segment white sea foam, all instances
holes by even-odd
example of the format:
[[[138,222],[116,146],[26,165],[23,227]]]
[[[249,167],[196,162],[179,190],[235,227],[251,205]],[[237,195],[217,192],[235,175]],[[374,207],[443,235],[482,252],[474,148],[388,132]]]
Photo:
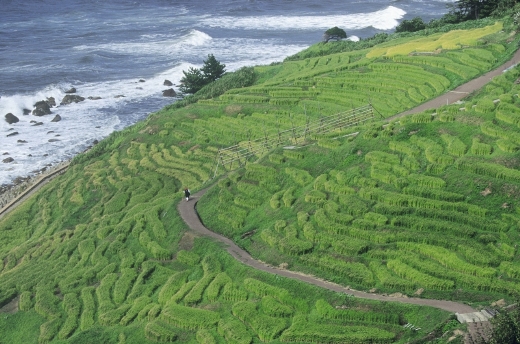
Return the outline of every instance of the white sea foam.
[[[73,47],[75,50],[88,51],[100,51],[129,54],[133,55],[137,53],[143,55],[169,54],[176,51],[181,50],[190,49],[194,47],[207,45],[212,39],[209,35],[198,30],[192,30],[182,36],[168,35],[162,36],[156,35],[152,38],[150,37],[142,36],[141,40],[128,42],[116,43],[81,45]]]
[[[178,83],[182,75],[182,71],[193,65],[186,63],[182,63],[141,82],[137,79],[133,79],[96,83],[88,83],[76,85],[78,95],[85,97],[102,97],[97,100],[86,100],[82,102],[68,105],[58,105],[65,95],[64,91],[74,85],[68,84],[52,85],[32,94],[5,96],[0,99],[0,113],[13,113],[20,121],[9,126],[5,120],[0,120],[0,152],[2,160],[11,156],[15,162],[0,164],[0,184],[7,184],[18,176],[22,176],[51,164],[55,164],[72,157],[83,150],[95,140],[100,140],[111,133],[146,117],[148,113],[159,109],[143,108],[143,103],[150,103],[150,99],[155,98],[154,104],[160,108],[172,100],[162,97],[162,91],[170,87],[162,85],[165,79]],[[23,109],[31,109],[36,101],[44,100],[49,97],[54,97],[58,106],[51,109],[53,113],[42,117],[23,115]],[[63,118],[60,122],[50,122],[57,113]],[[30,121],[42,122],[44,125],[34,126]],[[6,137],[12,132],[19,132],[16,136]]]
[[[229,17],[211,17],[202,20],[203,24],[213,27],[232,29],[261,30],[308,30],[327,29],[333,26],[337,26],[346,30],[360,29],[369,27],[373,27],[380,30],[389,30],[396,27],[399,19],[402,19],[406,12],[399,8],[393,6],[389,6],[384,9],[369,13],[361,13],[341,15],[311,16],[253,16],[240,18],[228,16]]]

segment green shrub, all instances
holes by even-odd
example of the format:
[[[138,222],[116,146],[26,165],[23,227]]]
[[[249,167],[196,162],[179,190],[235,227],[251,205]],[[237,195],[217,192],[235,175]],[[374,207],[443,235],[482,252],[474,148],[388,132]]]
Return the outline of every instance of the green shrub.
[[[288,158],[290,159],[294,159],[299,160],[304,159],[304,154],[300,152],[293,150],[284,150],[283,152],[283,156]]]
[[[471,153],[477,155],[490,155],[492,152],[492,146],[484,143],[480,142],[480,140],[474,137],[473,142],[471,148]]]
[[[293,194],[296,189],[295,187],[291,187],[286,190],[283,193],[282,199],[286,207],[291,207],[294,202],[295,202],[296,198]]]
[[[203,344],[215,344],[217,343],[215,339],[209,330],[205,329],[199,329],[196,334],[196,338],[198,343]]]
[[[497,145],[499,149],[505,152],[510,153],[514,153],[518,151],[519,150],[519,146],[516,144],[508,140],[502,139],[498,139],[496,142]]]
[[[493,101],[489,99],[485,98],[483,98],[478,101],[475,108],[475,111],[479,113],[484,113],[484,114],[488,113],[492,113],[495,109],[495,105]]]
[[[131,321],[135,319],[142,310],[146,308],[146,306],[151,304],[152,303],[151,299],[147,296],[141,296],[137,298],[136,298],[127,313],[121,318],[120,323],[123,327],[124,326],[128,325]]]
[[[121,304],[126,298],[128,293],[133,285],[134,281],[137,276],[137,272],[131,268],[123,268],[121,272],[121,276],[116,282],[114,286],[113,295],[114,295],[113,299],[116,304]]]
[[[285,305],[281,303],[271,296],[267,296],[263,297],[260,304],[260,308],[263,313],[270,316],[277,317],[289,317],[294,314],[294,310],[289,306]]]
[[[336,342],[349,343],[392,343],[396,336],[394,333],[374,327],[362,326],[348,326],[325,324],[321,324],[314,322],[307,321],[304,316],[298,316],[293,319],[291,327],[282,333],[280,340],[283,342],[305,342],[328,343]]]
[[[327,195],[324,193],[320,191],[316,190],[312,190],[306,194],[305,197],[305,201],[309,203],[321,203],[327,200]]]
[[[246,301],[242,302],[239,302],[233,305],[232,310],[234,315],[252,328],[257,334],[261,341],[266,342],[272,341],[279,336],[282,331],[287,327],[286,321],[284,319],[272,317],[258,312],[255,303]]]
[[[146,338],[152,341],[159,342],[172,342],[176,340],[178,336],[174,328],[170,326],[165,322],[156,320],[157,321],[152,321],[147,323],[145,327],[145,334]]]
[[[250,344],[253,339],[251,335],[243,323],[237,319],[232,318],[224,321],[223,319],[219,321],[218,326],[218,333],[225,338],[228,343],[245,344]]]
[[[25,291],[20,294],[20,297],[18,305],[18,306],[21,311],[27,311],[31,309],[34,305],[34,301],[32,298],[32,293],[29,291]]]
[[[211,282],[208,286],[206,290],[206,294],[208,298],[211,302],[215,302],[218,298],[221,291],[225,285],[232,282],[231,278],[224,272],[220,272]]]
[[[198,303],[202,301],[202,297],[204,292],[210,283],[212,282],[216,275],[215,273],[210,273],[204,275],[193,287],[189,292],[184,298],[185,305],[193,305]]]
[[[99,321],[101,325],[106,326],[110,326],[118,324],[122,318],[127,312],[131,306],[126,304],[124,304],[115,309],[109,310],[107,312],[99,314]]]
[[[227,283],[224,287],[222,291],[222,297],[224,300],[236,302],[241,301],[243,301],[247,300],[248,296],[248,292],[234,283],[230,282],[232,283]]]
[[[428,123],[433,121],[433,117],[431,114],[427,113],[418,113],[420,114],[416,114],[412,115],[411,120],[412,123]],[[422,101],[422,99],[419,101],[418,102]]]
[[[40,326],[40,334],[38,338],[38,343],[43,343],[41,344],[50,343],[53,339],[58,333],[63,321],[62,319],[58,317],[59,318],[52,318],[48,321],[44,323]]]
[[[198,264],[200,260],[200,256],[192,251],[180,250],[177,253],[176,257],[178,261],[191,266],[194,266]]]
[[[93,295],[94,289],[93,287],[86,287],[81,290],[81,298],[83,307],[82,308],[82,312],[80,318],[80,327],[82,331],[85,331],[94,325],[95,322],[94,317],[96,310],[96,306]]]
[[[454,282],[450,280],[440,279],[423,273],[413,268],[398,260],[394,259],[388,261],[387,264],[388,268],[394,271],[398,275],[406,279],[414,281],[418,286],[429,289],[448,290],[454,288]]]
[[[194,330],[202,328],[212,328],[217,324],[220,318],[219,314],[215,312],[207,310],[188,307],[175,304],[168,304],[161,313],[160,319],[171,325],[188,330]]]
[[[285,173],[292,177],[293,180],[298,184],[302,186],[305,186],[312,182],[314,179],[306,170],[302,170],[294,168],[290,168],[289,167],[285,168]]]
[[[397,314],[380,313],[371,311],[364,311],[352,309],[337,309],[333,307],[326,301],[320,298],[315,305],[316,310],[319,316],[326,319],[331,319],[352,322],[358,322],[380,323],[399,324],[399,315]]]

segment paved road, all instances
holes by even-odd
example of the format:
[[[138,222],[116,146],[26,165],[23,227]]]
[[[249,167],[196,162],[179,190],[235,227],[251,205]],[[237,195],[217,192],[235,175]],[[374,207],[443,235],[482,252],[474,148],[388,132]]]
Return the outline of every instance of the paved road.
[[[183,199],[178,205],[178,210],[181,217],[191,230],[200,235],[210,237],[224,244],[226,251],[239,261],[253,268],[274,274],[298,280],[320,287],[339,292],[343,292],[361,298],[374,300],[387,301],[429,306],[455,313],[464,313],[475,312],[475,309],[465,304],[449,301],[416,298],[394,297],[384,295],[369,293],[348,289],[338,284],[332,283],[316,277],[292,271],[271,266],[256,260],[247,252],[239,247],[231,240],[206,228],[202,223],[196,210],[197,201],[203,196],[208,189],[204,189],[191,196],[193,197],[187,202]]]

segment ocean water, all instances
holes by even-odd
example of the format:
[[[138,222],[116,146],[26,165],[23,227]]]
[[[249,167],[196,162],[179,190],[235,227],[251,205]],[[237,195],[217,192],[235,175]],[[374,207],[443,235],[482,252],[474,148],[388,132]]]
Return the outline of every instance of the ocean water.
[[[184,71],[191,66],[199,68],[208,54],[213,54],[230,72],[244,66],[261,65],[279,61],[321,40],[324,30],[334,26],[342,27],[351,39],[366,38],[380,32],[392,32],[401,21],[419,16],[426,21],[441,17],[454,0],[343,0],[217,0],[211,1],[189,0],[154,0],[142,1],[120,0],[103,1],[95,0],[40,0],[30,1],[0,0],[0,132],[0,185],[12,183],[16,178],[28,176],[43,168],[71,158],[91,145],[95,141],[147,117],[151,113],[176,100],[162,95],[164,79],[171,80],[175,91]],[[24,109],[32,110],[35,103],[53,96],[58,106],[51,108],[52,114],[40,117],[24,113]],[[102,98],[68,105],[58,105],[71,87],[77,88],[76,96]],[[19,122],[10,125],[4,120],[7,112],[19,117]],[[51,122],[55,115],[60,115],[61,121]],[[15,161],[3,163],[9,157]]]

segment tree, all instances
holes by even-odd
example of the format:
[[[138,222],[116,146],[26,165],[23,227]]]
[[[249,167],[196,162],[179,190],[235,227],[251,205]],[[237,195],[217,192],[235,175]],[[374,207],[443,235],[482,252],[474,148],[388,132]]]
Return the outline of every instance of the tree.
[[[216,60],[213,54],[209,54],[207,59],[203,61],[204,63],[203,67],[199,69],[192,67],[190,67],[188,71],[182,71],[184,75],[180,80],[181,84],[179,90],[184,93],[189,93],[193,94],[200,90],[206,85],[220,78],[225,72],[225,65]]]
[[[493,328],[490,340],[486,343],[493,344],[520,344],[520,308],[518,301],[514,309],[510,311],[501,311],[496,317],[492,319]]]
[[[201,70],[205,79],[207,83],[214,81],[220,78],[225,72],[225,64],[222,64],[218,61],[216,59],[213,54],[209,54],[207,59],[204,62],[204,64]]]
[[[334,28],[331,28],[326,31],[325,32],[323,36],[323,41],[326,43],[330,41],[331,40],[339,40],[347,38],[347,34],[344,30],[337,27],[332,27]]]
[[[205,84],[205,80],[201,70],[196,68],[190,67],[187,72],[183,70],[184,76],[180,79],[181,84],[179,90],[184,93],[195,93],[202,88]]]
[[[399,33],[400,32],[414,32],[422,30],[426,28],[426,25],[420,17],[416,17],[411,20],[404,20],[396,27],[395,32]]]
[[[491,15],[497,8],[512,7],[517,1],[515,0],[457,0],[454,4],[450,4],[451,9],[450,11],[458,16],[462,21],[466,20],[479,19],[487,17]]]

